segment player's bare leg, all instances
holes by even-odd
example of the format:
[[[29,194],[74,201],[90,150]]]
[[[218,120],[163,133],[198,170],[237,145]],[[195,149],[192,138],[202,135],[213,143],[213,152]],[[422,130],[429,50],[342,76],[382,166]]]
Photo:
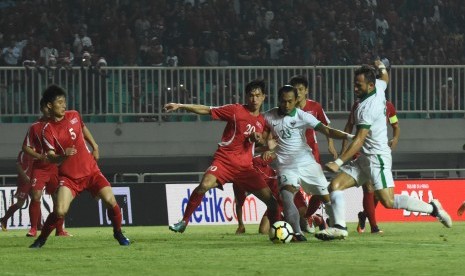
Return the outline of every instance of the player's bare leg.
[[[0,219],[0,223],[1,225],[2,231],[7,231],[7,222],[10,217],[19,209],[24,205],[25,201],[24,199],[18,199],[17,202],[10,206],[6,212],[5,211],[5,216]]]
[[[47,239],[50,234],[56,227],[57,223],[61,223],[69,209],[70,204],[74,198],[72,192],[68,187],[64,186],[59,186],[57,193],[57,202],[52,213],[50,213],[46,220],[44,224],[40,235],[29,248],[41,248],[45,244]]]

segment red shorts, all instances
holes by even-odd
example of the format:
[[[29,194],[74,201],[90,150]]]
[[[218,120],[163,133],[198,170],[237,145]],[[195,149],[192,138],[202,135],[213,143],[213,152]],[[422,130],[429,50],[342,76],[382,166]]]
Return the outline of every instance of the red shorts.
[[[97,196],[102,188],[107,187],[111,187],[109,182],[103,175],[100,171],[93,173],[89,176],[78,179],[71,179],[64,176],[59,176],[59,186],[63,186],[68,187],[71,191],[74,197],[75,197],[85,190],[89,191],[93,197]]]
[[[18,179],[20,179],[18,176],[17,189],[14,197],[20,200],[25,200],[28,198],[30,191],[32,187],[30,183],[27,183],[21,180]]]
[[[243,188],[239,186],[235,183],[233,183],[233,189],[235,196],[236,200],[241,206],[250,192],[243,189]],[[277,179],[269,178],[265,180],[268,186],[271,190],[273,195],[277,200],[279,205],[281,205],[280,195],[279,194],[278,183]]]
[[[245,168],[235,167],[224,163],[218,160],[214,160],[210,167],[209,167],[205,173],[212,174],[217,178],[217,182],[221,185],[220,189],[222,189],[222,185],[228,182],[232,182],[242,189],[248,192],[252,192],[266,188],[268,186],[262,176],[252,166]]]
[[[56,166],[52,167],[47,168],[49,169],[34,169],[32,172],[31,181],[32,185],[32,189],[37,191],[41,191],[45,188],[47,194],[51,194],[55,193],[55,192],[58,187],[58,170]]]

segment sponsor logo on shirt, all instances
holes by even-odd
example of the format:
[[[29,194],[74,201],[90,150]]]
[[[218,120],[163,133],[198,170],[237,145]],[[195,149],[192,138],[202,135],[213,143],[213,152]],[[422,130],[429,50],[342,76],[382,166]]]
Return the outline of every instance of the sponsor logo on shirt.
[[[78,119],[77,118],[73,118],[70,122],[71,124],[75,124],[78,123]]]

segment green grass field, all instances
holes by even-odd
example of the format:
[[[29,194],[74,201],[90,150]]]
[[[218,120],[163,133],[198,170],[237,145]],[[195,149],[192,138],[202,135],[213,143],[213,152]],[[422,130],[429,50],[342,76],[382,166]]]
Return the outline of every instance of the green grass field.
[[[309,236],[309,241],[305,243],[277,244],[271,243],[266,236],[255,234],[258,228],[256,225],[248,225],[246,235],[234,235],[235,226],[191,226],[182,234],[170,232],[167,227],[125,227],[125,232],[132,242],[130,247],[121,247],[112,237],[112,228],[71,228],[67,229],[75,237],[50,237],[46,245],[40,249],[28,249],[34,239],[25,237],[26,230],[12,230],[0,233],[0,275],[271,275],[434,275],[464,275],[465,249],[465,222],[457,222],[452,229],[447,229],[438,223],[383,223],[379,225],[386,233],[381,236],[368,233],[360,234],[355,232],[356,225],[349,223],[349,236],[346,240],[324,242]]]

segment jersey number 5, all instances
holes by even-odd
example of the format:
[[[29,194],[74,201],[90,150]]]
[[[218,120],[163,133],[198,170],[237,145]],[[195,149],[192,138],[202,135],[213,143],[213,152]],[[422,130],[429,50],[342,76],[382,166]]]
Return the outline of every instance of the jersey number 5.
[[[70,127],[69,132],[71,136],[71,139],[74,140],[75,140],[77,136],[76,133],[75,133],[73,128],[71,128]]]

